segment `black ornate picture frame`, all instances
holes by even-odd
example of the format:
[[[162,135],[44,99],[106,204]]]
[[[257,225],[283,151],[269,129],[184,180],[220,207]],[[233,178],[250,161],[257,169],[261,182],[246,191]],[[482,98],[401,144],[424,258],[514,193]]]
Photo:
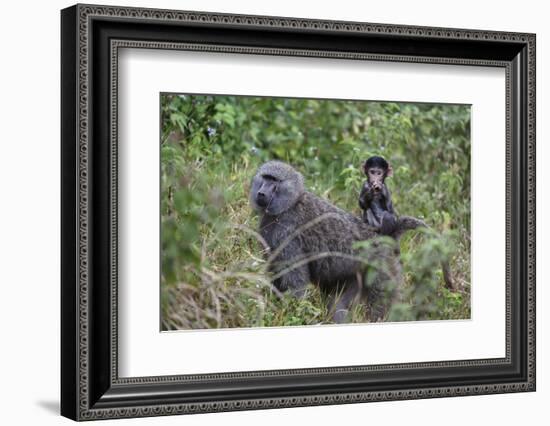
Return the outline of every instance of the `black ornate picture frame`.
[[[529,391],[535,391],[535,34],[344,22],[86,5],[76,5],[61,12],[62,92],[61,147],[62,175],[61,414],[75,420],[86,420],[255,409]],[[191,50],[229,53],[316,57],[323,58],[501,67],[506,71],[506,172],[506,249],[506,354],[505,358],[400,364],[373,365],[172,376],[120,378],[118,374],[117,279],[117,55],[120,47]]]

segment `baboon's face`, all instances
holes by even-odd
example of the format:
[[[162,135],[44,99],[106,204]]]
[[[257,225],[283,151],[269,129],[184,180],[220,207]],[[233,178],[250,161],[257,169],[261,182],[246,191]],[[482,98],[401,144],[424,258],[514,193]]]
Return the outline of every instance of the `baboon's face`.
[[[392,176],[393,172],[392,166],[387,162],[384,158],[376,156],[371,156],[363,165],[365,173],[367,177],[368,184],[375,194],[379,193],[383,190],[385,183],[385,178]]]
[[[283,180],[277,177],[267,174],[258,174],[253,179],[251,191],[251,197],[252,203],[255,209],[263,213],[273,216],[280,214],[290,208],[293,204],[292,188],[291,181],[287,180]]]
[[[278,215],[292,208],[304,190],[302,176],[291,167],[284,163],[276,161],[272,161],[263,164],[258,170],[252,181],[250,193],[250,198],[253,208],[262,213],[272,216]]]
[[[386,176],[387,171],[383,168],[379,167],[372,167],[367,169],[367,175],[368,181],[371,186],[375,192],[380,192],[384,184],[384,180]]]
[[[267,174],[263,174],[255,177],[253,184],[253,192],[254,200],[258,207],[262,210],[268,210],[271,204],[276,196],[277,189],[281,182],[281,180],[273,176]]]
[[[257,210],[270,215],[275,215],[279,214],[287,208],[282,202],[287,199],[284,195],[287,184],[282,180],[274,176],[267,174],[258,174],[253,178],[251,193],[251,198],[254,206]]]

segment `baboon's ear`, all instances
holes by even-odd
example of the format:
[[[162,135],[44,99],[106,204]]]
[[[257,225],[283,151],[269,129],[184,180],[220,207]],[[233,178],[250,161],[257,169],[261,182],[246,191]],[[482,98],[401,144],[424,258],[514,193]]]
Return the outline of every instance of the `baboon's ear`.
[[[391,165],[388,165],[388,169],[386,175],[386,177],[391,177],[393,174],[393,169]]]
[[[367,174],[368,176],[367,161],[365,160],[362,165],[363,170],[366,176]]]

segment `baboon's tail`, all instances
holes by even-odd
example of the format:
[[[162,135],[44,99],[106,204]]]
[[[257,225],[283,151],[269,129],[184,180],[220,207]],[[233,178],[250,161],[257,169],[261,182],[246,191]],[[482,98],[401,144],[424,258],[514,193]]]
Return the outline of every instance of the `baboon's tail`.
[[[398,241],[402,235],[407,231],[416,229],[420,227],[428,228],[428,225],[423,221],[414,217],[408,216],[399,216],[397,223],[397,227],[393,235]]]
[[[452,291],[457,291],[458,289],[456,285],[456,284],[452,278],[450,268],[448,261],[443,261],[442,264],[442,269],[444,281],[447,288],[448,289]]]
[[[420,227],[429,228],[429,226],[423,221],[414,217],[408,216],[400,216],[398,219],[397,228],[393,235],[396,240],[399,240],[402,235],[407,231],[416,229]],[[456,291],[457,289],[455,282],[452,278],[449,263],[446,261],[442,261],[442,268],[443,276],[446,288],[452,291]]]

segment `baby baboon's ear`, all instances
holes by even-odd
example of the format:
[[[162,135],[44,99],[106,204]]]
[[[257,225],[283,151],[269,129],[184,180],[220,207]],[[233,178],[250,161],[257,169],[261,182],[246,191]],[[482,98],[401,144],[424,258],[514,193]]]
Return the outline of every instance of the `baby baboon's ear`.
[[[391,165],[388,165],[388,169],[386,175],[386,177],[391,177],[393,174],[393,169]]]
[[[366,176],[367,175],[368,175],[367,161],[365,160],[362,164],[362,168]]]

